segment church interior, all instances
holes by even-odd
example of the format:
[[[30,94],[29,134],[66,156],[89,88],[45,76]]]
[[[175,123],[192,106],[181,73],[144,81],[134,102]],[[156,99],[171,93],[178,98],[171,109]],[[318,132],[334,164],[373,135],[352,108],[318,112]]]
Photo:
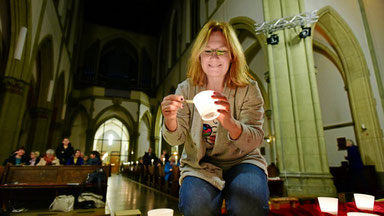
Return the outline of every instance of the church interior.
[[[230,23],[240,41],[251,74],[257,82],[264,100],[264,140],[259,150],[268,164],[268,176],[270,215],[321,215],[318,197],[338,198],[340,216],[351,210],[384,216],[384,39],[383,15],[384,1],[379,0],[165,0],[117,1],[95,0],[0,0],[0,161],[5,163],[0,168],[1,214],[36,215],[48,212],[50,204],[57,195],[74,193],[75,198],[88,187],[82,184],[95,168],[83,165],[76,168],[72,165],[54,166],[28,166],[21,163],[11,164],[6,161],[22,149],[27,157],[34,151],[42,157],[66,141],[85,159],[98,152],[106,178],[103,185],[88,186],[93,190],[101,192],[101,200],[105,205],[82,214],[76,207],[68,215],[146,215],[149,210],[163,208],[173,209],[175,215],[182,215],[178,208],[180,170],[176,165],[172,171],[173,181],[164,180],[165,159],[172,157],[177,162],[183,153],[184,145],[170,146],[162,135],[163,116],[161,106],[164,97],[175,92],[179,84],[187,78],[187,67],[192,47],[199,32],[206,22],[213,20]],[[373,210],[361,210],[355,206],[356,194],[372,195],[375,200]],[[349,144],[354,147],[363,164],[359,174],[355,174],[349,160]],[[149,150],[155,156],[149,166],[140,166]],[[222,214],[227,216],[225,205],[223,201]],[[31,204],[34,198],[39,204]]]

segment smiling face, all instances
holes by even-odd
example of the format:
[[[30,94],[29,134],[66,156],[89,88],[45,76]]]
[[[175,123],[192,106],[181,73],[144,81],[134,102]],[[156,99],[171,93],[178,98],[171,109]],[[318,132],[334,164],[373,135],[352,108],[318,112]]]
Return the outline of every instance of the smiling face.
[[[208,79],[213,78],[224,78],[229,69],[230,63],[230,57],[229,48],[227,45],[226,40],[224,36],[221,31],[215,31],[211,33],[206,46],[200,56],[201,62],[201,66]]]
[[[76,151],[75,156],[74,154],[75,158],[79,158],[81,154],[81,152],[80,151]]]

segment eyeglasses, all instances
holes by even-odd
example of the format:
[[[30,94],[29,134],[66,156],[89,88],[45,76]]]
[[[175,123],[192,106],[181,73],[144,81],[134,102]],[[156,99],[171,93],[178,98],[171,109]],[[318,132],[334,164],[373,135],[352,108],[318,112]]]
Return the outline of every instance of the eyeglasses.
[[[213,50],[204,50],[202,54],[205,56],[209,57],[214,55],[215,53],[218,57],[221,56],[226,55],[228,52],[228,50],[221,50],[215,49]]]

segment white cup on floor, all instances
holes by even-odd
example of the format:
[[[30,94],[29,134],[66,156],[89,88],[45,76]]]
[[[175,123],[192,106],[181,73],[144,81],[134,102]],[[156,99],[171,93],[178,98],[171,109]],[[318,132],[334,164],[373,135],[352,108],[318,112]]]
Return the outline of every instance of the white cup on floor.
[[[374,203],[375,197],[371,195],[364,194],[354,193],[354,198],[356,206],[359,209],[366,210],[370,210],[372,211],[374,207]]]
[[[347,216],[380,216],[376,214],[365,213],[357,212],[349,212],[348,211]]]
[[[337,214],[338,210],[338,200],[337,198],[327,197],[318,197],[318,200],[321,211],[324,212],[332,214]]]
[[[161,208],[159,209],[155,209],[148,211],[148,216],[173,216],[174,211],[173,209],[165,208]]]

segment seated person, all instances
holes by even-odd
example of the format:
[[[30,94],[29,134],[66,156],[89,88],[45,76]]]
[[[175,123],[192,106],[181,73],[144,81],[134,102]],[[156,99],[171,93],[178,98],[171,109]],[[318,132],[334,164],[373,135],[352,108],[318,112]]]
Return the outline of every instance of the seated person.
[[[90,154],[90,158],[88,160],[88,165],[101,165],[102,163],[102,162],[100,158],[100,153],[96,151],[91,151]]]
[[[23,165],[28,163],[28,160],[26,156],[25,155],[25,149],[22,147],[21,147],[15,151],[8,159],[6,159],[3,163],[4,166],[9,164],[10,165]]]
[[[42,158],[40,160],[38,164],[37,165],[37,166],[52,165],[60,165],[60,162],[58,158],[56,157],[55,156],[55,151],[53,149],[49,149],[46,151],[46,155]]]
[[[36,166],[38,164],[40,160],[39,155],[40,157],[40,152],[38,151],[32,151],[30,154],[30,160],[29,160],[27,165],[34,166]]]
[[[168,155],[167,150],[163,150],[162,153],[161,157],[160,155],[161,160],[163,163],[164,166],[168,161],[169,163],[169,160],[170,156]]]
[[[75,155],[68,160],[66,164],[67,165],[83,165],[84,163],[84,161],[82,157],[80,157],[81,155],[81,151],[78,149],[75,150]]]
[[[88,164],[89,156],[85,155],[82,157],[84,162],[83,164],[85,165]]]
[[[174,166],[178,166],[178,164],[176,164],[176,160],[174,156],[173,156],[169,158],[171,159],[170,160],[168,163],[167,161],[164,168],[164,172],[165,174],[164,179],[167,181],[172,181],[173,177],[172,175],[173,167]]]

